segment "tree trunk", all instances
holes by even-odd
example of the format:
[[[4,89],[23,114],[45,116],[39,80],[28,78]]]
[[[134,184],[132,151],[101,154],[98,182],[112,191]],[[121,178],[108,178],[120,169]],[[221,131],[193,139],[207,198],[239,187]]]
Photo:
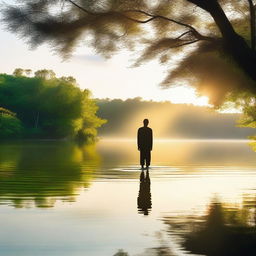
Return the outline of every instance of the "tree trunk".
[[[251,47],[254,51],[255,49],[255,8],[253,2],[253,0],[248,0],[250,13],[250,20],[251,36]]]
[[[249,77],[255,81],[256,81],[256,54],[255,50],[250,48],[244,39],[244,38],[237,34],[217,0],[186,0],[194,4],[208,12],[211,15],[220,31],[222,35],[224,49],[234,60]],[[256,86],[255,89],[256,92]]]

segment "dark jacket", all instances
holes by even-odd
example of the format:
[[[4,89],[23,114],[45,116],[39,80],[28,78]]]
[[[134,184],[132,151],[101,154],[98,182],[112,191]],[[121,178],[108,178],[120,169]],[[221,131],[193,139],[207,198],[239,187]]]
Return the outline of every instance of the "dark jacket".
[[[153,140],[152,129],[148,127],[140,127],[138,130],[137,137],[137,141],[138,149],[140,150],[144,150],[149,151],[147,150],[152,150]]]

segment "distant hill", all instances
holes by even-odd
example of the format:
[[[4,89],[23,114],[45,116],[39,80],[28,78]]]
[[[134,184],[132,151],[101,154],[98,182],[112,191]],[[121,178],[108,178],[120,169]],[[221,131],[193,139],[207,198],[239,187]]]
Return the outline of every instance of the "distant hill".
[[[142,120],[147,117],[150,121],[150,127],[152,127],[154,131],[154,136],[160,138],[176,138],[199,139],[245,139],[249,136],[256,134],[256,130],[251,128],[245,128],[237,127],[237,122],[240,117],[240,114],[222,114],[206,107],[183,104],[173,104],[169,102],[164,102],[144,101],[139,98],[124,100],[117,99],[112,100],[106,99],[97,99],[96,102],[99,107],[98,116],[108,120],[108,123],[99,128],[99,136],[106,136],[132,138],[136,137],[138,127],[142,126]]]

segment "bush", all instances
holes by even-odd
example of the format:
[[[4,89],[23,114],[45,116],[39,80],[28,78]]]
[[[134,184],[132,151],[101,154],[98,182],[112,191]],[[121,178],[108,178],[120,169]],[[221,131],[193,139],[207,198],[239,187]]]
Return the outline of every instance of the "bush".
[[[20,120],[14,116],[7,114],[2,114],[1,112],[0,117],[0,137],[1,139],[6,138],[18,138],[22,137],[24,129],[22,124]]]

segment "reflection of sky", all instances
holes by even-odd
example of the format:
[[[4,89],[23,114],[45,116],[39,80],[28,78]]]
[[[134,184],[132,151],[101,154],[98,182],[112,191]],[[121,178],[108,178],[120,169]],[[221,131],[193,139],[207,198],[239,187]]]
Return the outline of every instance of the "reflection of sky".
[[[139,181],[130,182],[112,181],[95,183],[88,191],[82,193],[76,203],[68,204],[60,203],[50,210],[26,209],[13,210],[1,207],[0,253],[4,255],[18,255],[22,256],[35,255],[112,255],[121,247],[133,255],[142,251],[146,248],[157,246],[156,232],[164,229],[163,224],[160,218],[165,216],[182,214],[201,213],[205,210],[212,196],[217,193],[224,199],[234,202],[239,202],[240,189],[246,186],[252,186],[256,176],[252,177],[235,179],[222,177],[214,178],[206,177],[202,179],[195,178],[189,179],[151,180],[152,208],[150,215],[146,217],[137,213],[136,199],[139,187]]]
[[[52,255],[113,255],[120,248],[128,248],[132,252],[138,252],[149,246],[154,245],[154,232],[159,230],[161,223],[151,219],[150,224],[148,219],[142,218],[137,214],[136,205],[136,200],[138,189],[138,183],[102,183],[96,184],[88,191],[82,194],[77,203],[70,205],[59,204],[52,210],[47,210],[39,211],[32,209],[19,210],[18,216],[16,211],[1,208],[0,254],[4,252],[4,247],[7,246],[9,251],[16,252],[20,255]],[[6,251],[4,255],[11,255]]]

